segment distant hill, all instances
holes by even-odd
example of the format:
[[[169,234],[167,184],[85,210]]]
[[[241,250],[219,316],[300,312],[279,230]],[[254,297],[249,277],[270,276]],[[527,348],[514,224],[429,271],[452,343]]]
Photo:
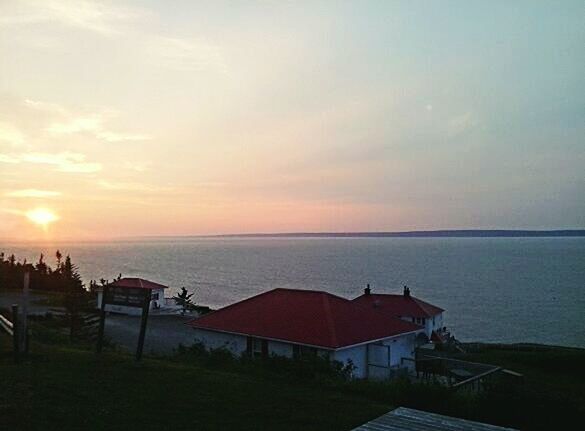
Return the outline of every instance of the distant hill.
[[[415,231],[393,232],[324,232],[272,233],[233,234],[225,235],[215,235],[212,237],[275,237],[280,238],[313,237],[405,237],[409,238],[416,237],[489,237],[585,237],[585,230],[437,230],[433,231]]]

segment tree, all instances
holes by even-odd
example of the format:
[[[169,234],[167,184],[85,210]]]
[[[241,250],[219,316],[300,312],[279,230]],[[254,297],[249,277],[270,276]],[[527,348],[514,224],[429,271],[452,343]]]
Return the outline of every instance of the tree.
[[[61,267],[62,263],[62,253],[58,250],[57,250],[55,255],[57,262],[57,270],[58,272]]]
[[[44,254],[42,253],[41,252],[38,263],[34,266],[36,270],[41,276],[46,274],[49,272],[49,268],[47,264],[44,261]]]
[[[192,302],[191,298],[193,295],[193,293],[188,293],[187,289],[185,287],[181,287],[181,292],[173,297],[173,298],[178,306],[179,304],[182,308],[182,315],[184,315],[187,310],[193,309],[194,305],[196,305]]]
[[[83,315],[93,309],[91,302],[91,298],[84,286],[81,278],[78,272],[76,265],[73,264],[69,255],[67,255],[64,262],[61,267],[60,273],[63,289],[64,287],[64,299],[65,317],[69,323],[71,339],[75,338],[77,334],[83,331],[84,321]]]

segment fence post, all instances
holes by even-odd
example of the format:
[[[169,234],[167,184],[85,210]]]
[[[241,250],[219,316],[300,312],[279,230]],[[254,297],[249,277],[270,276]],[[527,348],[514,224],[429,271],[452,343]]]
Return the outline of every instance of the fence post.
[[[19,308],[17,304],[13,304],[12,307],[13,339],[13,343],[14,357],[15,362],[18,363],[20,358],[20,328],[18,308]]]
[[[21,336],[23,351],[26,356],[29,350],[29,337],[28,316],[29,294],[30,278],[30,274],[27,270],[24,275],[23,287],[22,316],[22,325]]]
[[[143,305],[142,312],[141,324],[138,342],[136,354],[136,361],[140,361],[142,355],[144,344],[147,322],[148,318],[151,299],[151,289],[148,289]]]

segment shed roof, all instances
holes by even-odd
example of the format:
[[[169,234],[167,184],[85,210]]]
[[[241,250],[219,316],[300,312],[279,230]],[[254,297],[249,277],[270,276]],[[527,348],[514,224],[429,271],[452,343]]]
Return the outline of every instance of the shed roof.
[[[124,277],[109,284],[108,286],[114,287],[129,288],[159,289],[165,289],[169,287],[155,282],[139,278]]]
[[[435,316],[443,312],[443,309],[414,297],[401,294],[363,294],[352,301],[365,306],[372,307],[391,314],[398,317],[415,317],[427,318]]]
[[[478,422],[431,413],[403,407],[400,407],[392,411],[354,429],[351,431],[417,431],[421,430],[432,431],[518,431],[513,429],[496,426]]]
[[[233,304],[189,322],[187,324],[196,328],[239,334],[285,341],[300,344],[335,349],[421,330],[420,326],[396,318],[326,292],[277,288]]]

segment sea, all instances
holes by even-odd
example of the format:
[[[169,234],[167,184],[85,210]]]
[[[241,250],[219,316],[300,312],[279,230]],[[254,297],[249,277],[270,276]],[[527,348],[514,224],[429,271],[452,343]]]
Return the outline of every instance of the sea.
[[[585,348],[585,237],[537,238],[279,238],[204,238],[182,237],[72,243],[0,243],[0,251],[35,263],[42,252],[47,262],[52,264],[57,248],[65,255],[70,254],[84,281],[114,278],[119,275],[145,278],[170,286],[166,296],[173,296],[182,286],[193,292],[196,304],[219,308],[275,287],[322,290],[347,298],[355,298],[369,283],[374,293],[401,293],[404,285],[409,287],[412,295],[445,309],[445,324],[458,339],[465,342],[539,343]]]

